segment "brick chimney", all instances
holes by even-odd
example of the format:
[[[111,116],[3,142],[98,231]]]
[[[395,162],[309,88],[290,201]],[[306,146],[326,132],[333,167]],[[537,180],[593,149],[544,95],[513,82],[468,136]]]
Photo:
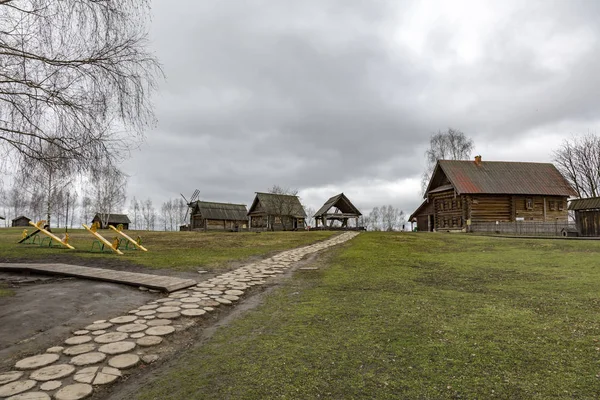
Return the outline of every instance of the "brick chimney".
[[[482,157],[481,155],[477,155],[476,157],[475,155],[475,161],[474,161],[476,165],[480,166],[482,163]]]

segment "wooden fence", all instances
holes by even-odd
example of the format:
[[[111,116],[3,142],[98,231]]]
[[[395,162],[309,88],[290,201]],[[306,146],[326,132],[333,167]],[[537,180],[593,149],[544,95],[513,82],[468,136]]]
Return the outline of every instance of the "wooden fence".
[[[572,230],[577,228],[574,222],[539,222],[517,221],[515,222],[483,222],[473,223],[470,227],[469,232],[491,233],[508,235],[527,236],[561,236],[564,228],[570,229]]]

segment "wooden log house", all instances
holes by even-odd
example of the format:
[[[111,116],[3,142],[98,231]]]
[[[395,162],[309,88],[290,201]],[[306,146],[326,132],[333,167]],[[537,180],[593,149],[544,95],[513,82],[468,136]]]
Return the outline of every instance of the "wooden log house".
[[[217,202],[196,201],[188,205],[191,209],[190,226],[191,230],[228,230],[235,231],[246,228],[248,222],[246,205],[242,204],[221,203]]]
[[[129,229],[129,225],[131,222],[126,214],[115,214],[111,213],[109,214],[105,214],[97,213],[92,220],[92,224],[96,222],[100,223],[100,229],[108,229],[109,224],[115,227],[119,225],[123,225],[123,229]],[[106,223],[102,222],[106,220]]]
[[[349,219],[353,219],[355,222],[355,227],[358,227],[358,219],[362,214],[350,201],[343,193],[341,193],[328,199],[320,209],[314,214],[315,222],[315,228],[319,228],[319,223],[323,228],[331,227],[334,221],[340,221],[342,228],[348,228],[348,223]]]
[[[291,230],[304,229],[306,214],[298,196],[290,195],[268,193],[256,192],[255,198],[247,214],[250,219],[250,228],[254,230]]]
[[[577,232],[579,236],[594,237],[600,236],[600,197],[589,198],[572,200],[569,204],[568,210],[573,211],[575,215],[575,220]]]
[[[553,164],[546,163],[482,161],[481,156],[476,156],[475,161],[439,160],[435,168],[424,197],[426,201],[410,216],[410,221],[417,222],[418,230],[425,231],[471,231],[479,223],[513,222],[517,221],[552,222],[568,222],[567,201],[569,197],[577,194]]]

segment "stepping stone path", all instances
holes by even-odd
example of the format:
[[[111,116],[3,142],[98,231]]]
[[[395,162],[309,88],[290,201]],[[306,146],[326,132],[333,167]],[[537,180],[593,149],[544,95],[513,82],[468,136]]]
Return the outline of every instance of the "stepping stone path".
[[[93,386],[109,384],[119,379],[123,370],[134,367],[141,362],[148,364],[160,358],[157,354],[146,354],[147,349],[154,349],[168,341],[169,335],[194,325],[194,321],[220,307],[229,306],[242,298],[247,290],[256,285],[262,285],[288,270],[305,256],[347,241],[356,236],[358,232],[346,232],[325,241],[296,249],[285,251],[265,260],[249,264],[199,283],[195,286],[172,293],[166,298],[154,300],[123,315],[107,320],[99,320],[76,331],[59,346],[48,348],[45,353],[22,359],[15,364],[14,371],[0,373],[0,398],[9,398],[13,400],[80,400],[93,394]],[[174,327],[171,323],[178,318],[184,319],[186,323]]]

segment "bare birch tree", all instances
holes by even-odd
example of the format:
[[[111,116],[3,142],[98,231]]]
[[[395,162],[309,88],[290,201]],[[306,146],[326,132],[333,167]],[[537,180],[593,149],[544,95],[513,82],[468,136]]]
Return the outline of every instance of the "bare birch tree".
[[[134,144],[129,138],[141,138],[145,128],[154,123],[153,111],[149,100],[157,79],[162,73],[158,62],[146,49],[146,27],[149,11],[149,0],[22,0],[0,0],[0,154],[17,162],[54,161],[76,165],[78,169],[90,169],[99,160],[120,157]],[[49,153],[44,151],[48,144],[60,151]]]
[[[282,225],[283,230],[288,230],[288,223],[292,223],[289,216],[298,216],[303,210],[299,210],[298,207],[297,198],[298,190],[294,189],[285,188],[278,185],[274,185],[269,189],[268,193],[278,195],[280,196],[272,196],[269,200],[271,209],[273,210],[275,218],[279,219]]]
[[[105,161],[100,167],[94,168],[90,175],[90,183],[87,189],[91,199],[95,212],[99,214],[101,221],[103,227],[107,226],[111,214],[121,212],[120,208],[122,207],[126,199],[127,176],[121,171],[114,166]]]
[[[554,152],[554,161],[557,168],[575,190],[580,198],[593,197],[598,197],[600,194],[600,138],[595,134],[589,134],[564,140],[560,148]]]
[[[474,147],[474,143],[472,139],[466,137],[464,133],[459,130],[450,128],[445,132],[437,131],[439,132],[430,136],[430,145],[425,154],[427,162],[427,166],[422,176],[421,185],[421,194],[425,193],[433,171],[438,160],[465,160],[470,158]]]

